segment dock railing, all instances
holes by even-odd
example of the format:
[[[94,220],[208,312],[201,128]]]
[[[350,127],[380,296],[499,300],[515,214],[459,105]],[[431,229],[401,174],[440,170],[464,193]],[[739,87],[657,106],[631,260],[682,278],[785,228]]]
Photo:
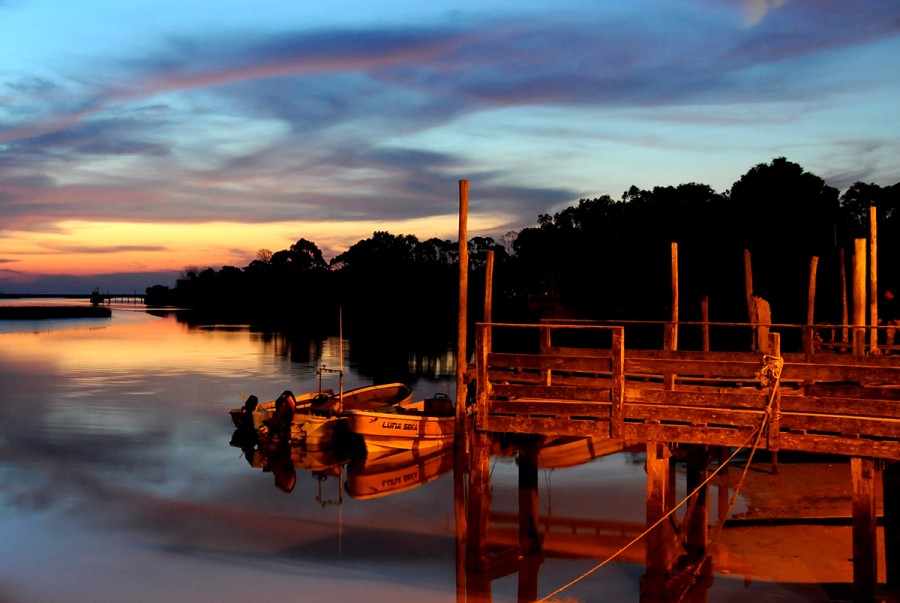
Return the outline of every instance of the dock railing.
[[[622,438],[625,385],[624,348],[624,328],[620,326],[605,326],[574,324],[493,324],[479,323],[476,328],[476,358],[478,393],[475,423],[487,425],[490,416],[490,431],[545,433],[571,433],[577,435],[591,435],[606,433],[611,438]]]
[[[884,356],[794,352],[781,353],[779,332],[770,332],[771,354],[746,351],[711,351],[625,348],[625,327],[579,323],[501,324],[480,323],[476,328],[476,430],[530,434],[596,436],[642,442],[654,441],[742,447],[764,423],[763,446],[772,451],[787,450],[840,454],[900,460],[900,356]],[[774,357],[782,364],[777,384],[765,379],[766,363]]]

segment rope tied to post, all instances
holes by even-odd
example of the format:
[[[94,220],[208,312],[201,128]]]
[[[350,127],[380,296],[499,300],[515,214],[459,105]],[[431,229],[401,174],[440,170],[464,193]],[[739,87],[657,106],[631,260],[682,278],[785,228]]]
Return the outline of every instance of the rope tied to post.
[[[766,354],[762,360],[763,364],[759,371],[757,371],[756,376],[762,388],[776,388],[779,382],[784,362],[780,356],[774,356]]]
[[[762,387],[772,389],[766,405],[762,410],[761,417],[745,441],[733,451],[731,455],[712,472],[708,475],[706,479],[652,525],[603,561],[578,577],[539,600],[539,603],[546,603],[553,597],[581,581],[611,562],[629,548],[645,537],[662,522],[670,519],[675,512],[690,501],[724,469],[744,448],[749,448],[749,454],[738,482],[729,500],[725,514],[720,520],[709,543],[710,547],[717,543],[725,523],[730,516],[748,474],[753,458],[768,424],[777,420],[773,415],[773,405],[778,388],[784,362],[782,357],[765,354],[763,358],[763,364],[757,375]],[[696,578],[702,564],[697,564],[692,579]],[[688,591],[684,590],[678,600],[682,600]]]

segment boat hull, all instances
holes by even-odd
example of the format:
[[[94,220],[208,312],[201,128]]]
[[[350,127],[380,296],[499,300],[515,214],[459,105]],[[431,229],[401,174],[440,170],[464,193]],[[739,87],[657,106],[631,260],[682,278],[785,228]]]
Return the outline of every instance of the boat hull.
[[[414,403],[398,405],[389,412],[369,411],[351,411],[347,413],[348,431],[361,437],[367,451],[390,450],[415,450],[420,451],[441,448],[452,444],[454,440],[456,418],[450,401],[427,399]]]
[[[293,416],[291,427],[291,435],[292,443],[302,445],[310,450],[320,450],[334,446],[345,438],[348,432],[347,417],[350,412],[379,409],[409,402],[412,398],[412,391],[410,387],[401,383],[386,384],[362,387],[346,392],[341,396],[335,396],[325,403],[298,409]]]

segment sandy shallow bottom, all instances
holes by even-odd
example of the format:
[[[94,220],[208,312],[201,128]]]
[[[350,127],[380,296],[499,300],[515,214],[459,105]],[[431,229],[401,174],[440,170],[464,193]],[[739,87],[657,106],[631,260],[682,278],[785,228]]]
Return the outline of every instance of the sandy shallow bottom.
[[[774,474],[770,462],[754,462],[744,481],[741,490],[747,505],[746,511],[733,515],[734,519],[798,518],[800,525],[786,525],[741,527],[739,520],[722,530],[713,549],[714,571],[718,579],[743,579],[744,583],[769,582],[795,585],[799,601],[852,601],[852,528],[848,525],[852,507],[852,486],[849,462],[788,462],[780,461]],[[847,525],[818,525],[801,523],[809,518],[847,518]],[[879,526],[877,535],[879,540],[879,582],[883,584],[885,579],[885,566],[882,530]],[[879,518],[883,513],[882,493],[880,479],[876,485],[876,511]],[[741,478],[743,467],[732,469],[728,478],[734,486]],[[881,601],[898,601],[896,594],[885,594]]]

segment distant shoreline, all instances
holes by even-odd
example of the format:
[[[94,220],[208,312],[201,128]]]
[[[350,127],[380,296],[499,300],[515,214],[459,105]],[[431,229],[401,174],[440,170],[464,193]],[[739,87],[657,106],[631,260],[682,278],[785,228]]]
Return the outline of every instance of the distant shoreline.
[[[79,294],[71,293],[67,294],[51,293],[46,294],[40,293],[0,293],[0,299],[38,299],[42,298],[51,299],[86,299],[90,298],[91,294]]]
[[[0,311],[0,320],[29,320],[83,318],[106,318],[111,317],[112,311],[106,307],[84,306],[1,306]]]

